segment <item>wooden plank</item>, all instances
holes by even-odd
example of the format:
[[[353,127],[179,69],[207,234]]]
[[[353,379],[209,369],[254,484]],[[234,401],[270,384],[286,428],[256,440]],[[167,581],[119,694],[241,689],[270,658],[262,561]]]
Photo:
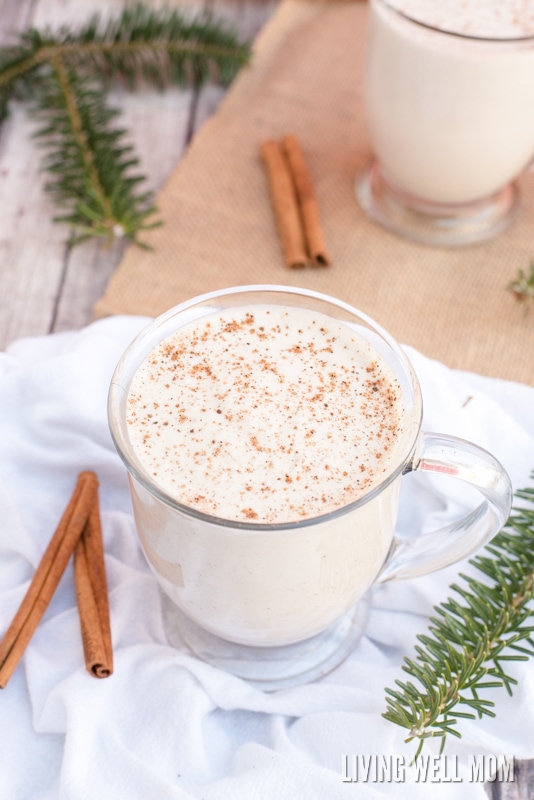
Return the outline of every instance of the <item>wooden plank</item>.
[[[140,162],[136,172],[147,177],[142,186],[143,190],[158,191],[180,159],[186,146],[186,135],[191,114],[192,90],[184,91],[173,88],[162,93],[148,91],[132,94],[115,94],[110,97],[111,104],[120,109],[121,116],[117,123],[129,130],[128,142],[133,145]],[[91,240],[70,250],[66,254],[64,276],[57,303],[57,311],[51,323],[52,332],[79,328],[93,320],[93,306],[104,292],[107,284],[122,256],[127,242],[117,242],[109,249],[101,242]]]
[[[497,780],[485,784],[485,789],[488,795],[491,800],[531,800],[534,796],[534,760],[528,760],[514,759],[514,772],[513,781],[502,782]]]
[[[215,112],[225,92],[221,87],[209,86],[201,92],[172,89],[162,93],[146,92],[129,95],[114,95],[111,99],[121,110],[124,124],[131,133],[131,140],[140,159],[140,171],[147,176],[146,187],[157,191],[178,163],[190,138],[206,118]],[[92,306],[103,293],[106,285],[121,257],[124,248],[117,244],[111,254],[107,252],[98,243],[89,242],[73,250],[67,255],[64,281],[52,330],[64,330],[83,325],[92,320]],[[258,3],[236,2],[225,3],[208,1],[204,8],[222,17],[246,39],[253,37],[275,8],[275,2]],[[165,225],[173,224],[173,220],[166,220]]]
[[[36,26],[49,25],[55,30],[62,25],[67,25],[83,23],[96,13],[105,18],[116,15],[126,5],[133,5],[133,2],[126,0],[34,0],[35,6],[33,17],[33,22]],[[194,12],[203,8],[203,0],[165,0],[151,0],[147,4],[155,8],[166,6],[184,7]]]
[[[63,248],[62,241],[66,231],[57,225],[51,232],[49,220],[53,208],[43,192],[43,182],[35,145],[31,138],[35,128],[22,105],[13,103],[10,116],[0,127],[0,205],[2,212],[0,219],[0,347],[17,336],[39,334],[47,331],[50,320],[50,311],[55,301],[55,289],[61,273]],[[15,34],[24,29],[31,21],[35,7],[35,0],[0,0],[0,47],[11,43]]]
[[[15,33],[26,28],[32,17],[34,8],[35,0],[0,0],[0,47],[11,42]]]
[[[39,165],[40,154],[31,138],[32,125],[21,107],[14,107],[12,117],[3,127],[0,137],[0,173],[3,177],[0,198],[4,212],[0,221],[0,348],[16,337],[82,327],[92,319],[92,306],[102,293],[123,252],[124,244],[119,242],[108,250],[99,242],[91,241],[75,248],[68,247],[68,229],[52,221],[55,210],[45,193]],[[140,159],[140,172],[148,177],[146,187],[157,190],[176,166],[190,137],[203,121],[215,111],[224,94],[221,88],[208,87],[201,94],[173,89],[163,93],[147,92],[131,94],[116,92],[109,100],[122,111],[121,124],[131,132],[131,140]],[[3,42],[9,42],[10,31],[20,30],[30,23],[38,27],[80,23],[97,10],[110,14],[123,6],[122,0],[0,0]],[[233,25],[244,38],[252,38],[277,5],[271,0],[265,3],[240,0],[220,3],[208,0],[196,9],[210,9]]]
[[[56,211],[44,191],[44,182],[40,167],[40,152],[31,137],[36,125],[29,119],[25,108],[12,102],[8,120],[3,124],[0,134],[0,172],[2,179],[0,190],[2,213],[0,220],[0,346],[4,347],[10,341],[21,336],[49,333],[57,307],[58,291],[63,282],[68,233],[67,227],[53,223],[52,218]],[[61,10],[63,4],[47,2],[2,0],[0,11],[2,21],[1,44],[11,44],[14,34],[31,24],[43,24],[54,21],[47,17],[46,11]]]
[[[157,191],[183,154],[192,106],[192,91],[182,91],[174,88],[161,93],[148,90],[134,93],[114,91],[109,94],[110,105],[122,112],[116,123],[129,132],[128,140],[140,162],[136,172],[147,177],[142,190]],[[94,304],[104,291],[108,281],[122,256],[126,243],[118,241],[109,248],[102,242],[92,240],[65,251],[61,281],[57,288],[57,295],[53,315],[50,321],[50,331],[59,331],[79,328],[92,321]],[[34,23],[57,25],[65,22],[78,23],[86,19],[98,8],[101,14],[112,15],[123,7],[123,0],[109,0],[95,4],[94,0],[74,0],[61,4],[54,0],[41,1]],[[198,4],[187,6],[194,14],[195,8],[201,11],[202,6]],[[159,0],[154,6],[164,6],[164,0]],[[176,1],[170,5],[182,6],[184,2]]]
[[[4,343],[19,336],[40,334],[48,331],[51,310],[55,302],[56,290],[61,275],[66,229],[51,222],[53,211],[52,205],[43,190],[43,180],[35,145],[30,139],[35,127],[21,106],[16,103],[12,108],[11,117],[4,124],[0,141],[0,205],[2,212],[0,219],[0,341]]]
[[[263,25],[274,12],[280,0],[206,0],[206,9],[224,19],[233,30],[244,40],[253,40]]]
[[[19,336],[46,334],[51,331],[82,327],[92,319],[92,308],[120,259],[124,245],[120,242],[108,251],[98,242],[92,241],[73,249],[68,246],[68,229],[52,221],[56,210],[43,190],[43,179],[40,173],[40,154],[30,135],[34,129],[23,108],[16,104],[12,106],[11,118],[3,125],[0,134],[0,201],[3,212],[0,218],[0,348]],[[123,111],[122,124],[132,132],[132,141],[141,160],[140,171],[149,176],[146,188],[158,189],[182,155],[191,118],[192,92],[172,89],[164,93],[151,92],[130,94],[122,91],[109,99]],[[10,31],[23,29],[29,22],[39,27],[48,25],[53,28],[66,23],[77,23],[87,18],[99,8],[107,14],[123,6],[122,0],[42,0],[38,2],[2,0],[2,23],[8,20]],[[2,24],[3,44],[9,43],[10,36]]]

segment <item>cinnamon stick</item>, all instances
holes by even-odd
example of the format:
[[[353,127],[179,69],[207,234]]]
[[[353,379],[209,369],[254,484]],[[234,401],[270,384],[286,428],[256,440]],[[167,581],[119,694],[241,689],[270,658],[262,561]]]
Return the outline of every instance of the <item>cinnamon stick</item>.
[[[86,667],[90,674],[98,678],[108,677],[113,671],[113,660],[107,585],[98,501],[94,502],[82,534],[76,545],[74,556],[74,568],[76,589]]]
[[[9,680],[49,603],[87,521],[90,510],[94,505],[97,497],[98,480],[94,473],[87,471],[79,475],[75,489],[55,532],[37,568],[24,598],[0,644],[0,688],[4,688]]]
[[[287,163],[283,155],[280,145],[275,140],[267,140],[260,145],[260,152],[268,177],[271,200],[280,236],[286,265],[292,268],[304,267],[308,260],[306,253],[303,230],[293,182]]]
[[[326,266],[330,264],[330,258],[327,249],[319,214],[319,208],[310,171],[298,139],[295,135],[286,135],[282,140],[282,147],[288,162],[293,180],[302,221],[307,252],[312,262],[316,265]]]

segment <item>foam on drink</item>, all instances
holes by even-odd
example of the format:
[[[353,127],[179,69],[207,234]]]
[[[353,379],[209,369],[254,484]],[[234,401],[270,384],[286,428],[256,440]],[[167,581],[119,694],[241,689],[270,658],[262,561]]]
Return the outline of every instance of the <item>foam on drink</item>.
[[[445,3],[441,0],[386,0],[389,5],[417,21],[445,31],[470,36],[501,39],[534,36],[534,8],[531,0],[449,0]]]
[[[129,436],[138,458],[148,476],[177,501],[215,517],[246,522],[281,523],[319,516],[351,503],[379,483],[390,462],[402,430],[403,404],[399,385],[389,366],[371,344],[352,328],[324,315],[302,309],[273,306],[251,306],[249,310],[230,309],[205,316],[183,327],[157,346],[139,367],[131,383],[128,399]]]

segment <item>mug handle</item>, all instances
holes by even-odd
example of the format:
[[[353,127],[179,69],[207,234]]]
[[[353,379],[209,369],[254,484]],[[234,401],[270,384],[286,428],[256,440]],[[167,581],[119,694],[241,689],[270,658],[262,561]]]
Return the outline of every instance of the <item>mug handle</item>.
[[[376,579],[378,583],[396,579],[413,578],[439,570],[466,557],[484,545],[497,534],[508,518],[512,502],[512,489],[509,477],[500,462],[484,449],[472,443],[456,437],[441,434],[423,433],[412,458],[405,467],[404,474],[411,472],[426,472],[446,474],[460,479],[479,490],[485,499],[480,505],[457,520],[435,531],[410,539],[394,537],[388,557]]]

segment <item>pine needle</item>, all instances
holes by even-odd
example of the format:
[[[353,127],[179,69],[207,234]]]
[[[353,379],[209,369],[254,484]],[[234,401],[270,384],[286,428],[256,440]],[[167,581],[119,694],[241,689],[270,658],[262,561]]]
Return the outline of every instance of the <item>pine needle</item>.
[[[250,57],[250,48],[211,15],[195,17],[171,8],[154,9],[140,3],[127,8],[105,23],[96,15],[77,31],[65,28],[56,33],[30,28],[13,47],[0,48],[0,121],[7,115],[10,97],[24,98],[41,123],[37,136],[45,150],[44,169],[50,174],[47,186],[58,206],[66,211],[56,219],[68,222],[74,233],[73,244],[92,237],[104,238],[108,242],[125,237],[139,243],[139,233],[160,224],[154,217],[156,211],[151,194],[138,189],[145,177],[134,172],[138,162],[130,145],[125,144],[126,131],[118,129],[115,123],[118,112],[107,104],[107,91],[115,81],[133,90],[140,85],[149,85],[161,90],[170,85],[199,87],[211,80],[226,86]]]
[[[396,689],[385,688],[387,710],[382,716],[409,731],[405,742],[419,740],[416,758],[420,753],[427,738],[438,737],[442,739],[442,752],[448,734],[461,737],[460,731],[452,727],[461,720],[496,716],[494,701],[481,696],[488,690],[503,688],[511,695],[517,680],[506,672],[508,661],[528,661],[534,654],[534,633],[532,600],[534,596],[534,488],[527,488],[516,493],[516,497],[527,501],[526,507],[514,508],[504,528],[481,553],[469,562],[483,574],[484,582],[467,575],[459,575],[464,584],[455,584],[450,587],[460,599],[453,598],[435,607],[436,616],[430,618],[429,634],[419,635],[415,658],[404,658],[403,670],[417,683],[396,680]]]
[[[530,300],[534,301],[534,260],[532,260],[530,266],[530,273],[528,274],[522,269],[519,270],[516,279],[512,281],[508,284],[508,290],[512,292],[518,302],[524,302]]]

